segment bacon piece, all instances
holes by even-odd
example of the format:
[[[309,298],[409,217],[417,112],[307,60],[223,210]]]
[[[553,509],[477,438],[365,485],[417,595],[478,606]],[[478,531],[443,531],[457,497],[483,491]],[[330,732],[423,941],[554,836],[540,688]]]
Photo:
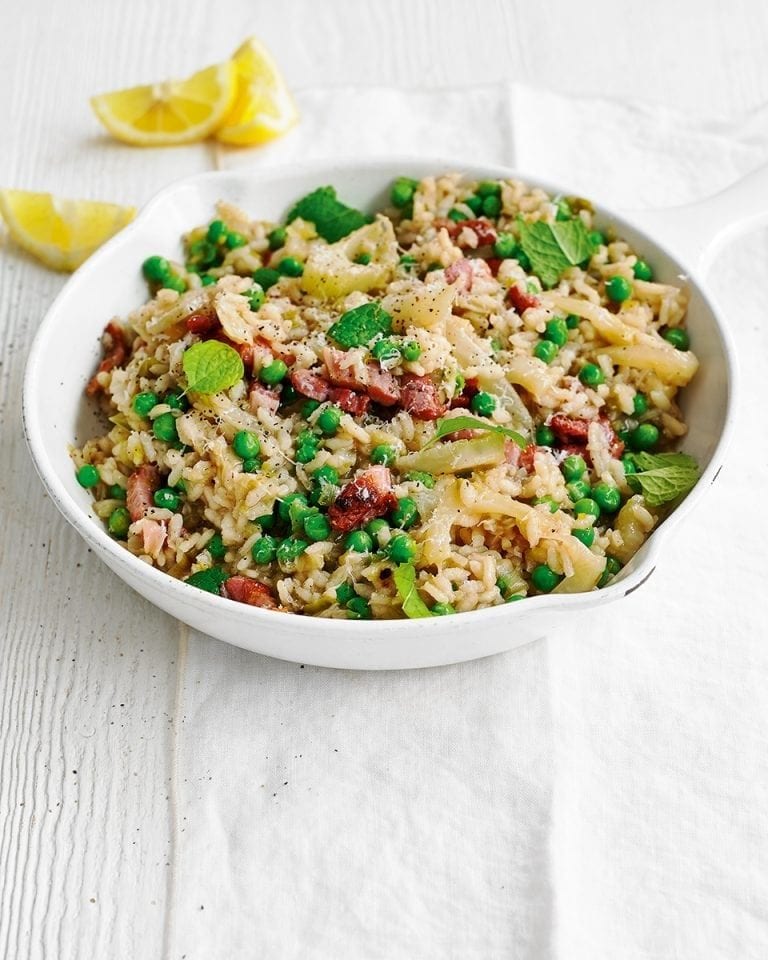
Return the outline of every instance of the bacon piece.
[[[389,371],[381,369],[377,363],[366,363],[362,371],[349,362],[349,353],[327,346],[322,353],[331,383],[338,387],[356,391],[364,391],[374,401],[384,406],[396,405],[400,399],[400,390],[397,380]]]
[[[603,429],[608,443],[610,452],[612,457],[618,459],[623,455],[625,447],[624,443],[619,437],[607,417],[601,416],[598,421]]]
[[[449,409],[462,408],[469,408],[471,401],[471,395],[464,390],[462,393],[452,398],[449,403]]]
[[[290,375],[290,381],[295,390],[302,395],[318,401],[322,402],[328,399],[332,388],[326,379],[318,373],[305,369],[293,370]]]
[[[188,331],[201,336],[205,336],[221,328],[221,325],[217,315],[214,310],[204,310],[190,314],[186,319],[186,326]]]
[[[278,608],[278,603],[268,586],[258,581],[245,576],[238,575],[229,578],[223,582],[223,595],[234,601],[267,609],[274,609]]]
[[[143,540],[143,548],[145,553],[155,558],[159,555],[165,543],[167,534],[166,522],[147,518],[139,520],[138,526]]]
[[[429,376],[418,376],[411,374],[407,374],[402,378],[401,395],[401,403],[404,409],[417,419],[422,420],[434,420],[440,417],[445,411],[445,406],[440,400],[437,388]]]
[[[327,371],[329,379],[334,385],[351,389],[366,389],[368,384],[353,367],[349,353],[332,347],[326,347],[323,351],[323,358]]]
[[[521,458],[523,451],[517,443],[509,438],[505,438],[504,443],[505,462],[515,470],[520,464]]]
[[[483,435],[485,431],[470,429],[461,429],[442,436],[441,441],[453,442],[457,440],[474,439]]]
[[[392,373],[373,364],[367,365],[368,375],[367,393],[371,400],[384,406],[393,406],[401,401],[401,389],[399,383]]]
[[[540,302],[538,298],[520,289],[517,284],[510,287],[507,293],[507,299],[517,312],[521,314],[527,309],[539,306]]]
[[[370,396],[344,388],[331,388],[329,394],[329,399],[340,407],[345,412],[353,416],[360,417],[366,412],[370,403]]]
[[[332,528],[340,532],[347,532],[363,525],[376,518],[383,516],[396,506],[398,500],[393,493],[391,475],[387,467],[375,464],[344,487],[335,502],[327,509]]]
[[[457,240],[460,248],[463,244],[461,234],[464,229],[468,229],[474,232],[477,238],[478,247],[495,243],[497,236],[496,230],[487,218],[466,219],[458,222],[448,219],[438,219],[433,222],[436,227],[446,229],[452,240]]]
[[[488,267],[490,272],[493,277],[497,277],[502,261],[500,258],[488,258],[484,261]]]
[[[445,269],[445,277],[449,284],[458,283],[459,288],[467,292],[471,291],[474,277],[471,262],[466,258],[462,258]]]
[[[116,321],[110,321],[105,328],[101,340],[102,344],[103,358],[99,365],[97,374],[93,376],[86,386],[86,396],[93,397],[103,389],[98,379],[98,374],[110,371],[116,367],[122,366],[126,359],[128,352],[123,329]]]
[[[569,443],[586,444],[588,436],[589,421],[584,419],[571,417],[561,414],[555,414],[550,420],[548,424],[554,433],[557,439],[561,443]]]
[[[525,449],[520,453],[519,464],[528,473],[532,473],[534,469],[534,463],[536,452],[539,449],[536,444],[528,444]]]
[[[249,404],[252,412],[256,413],[259,408],[267,409],[270,413],[274,413],[278,410],[280,403],[280,397],[277,392],[266,387],[259,383],[255,382],[251,386],[249,392]]]
[[[149,464],[144,464],[135,470],[128,478],[127,483],[126,504],[132,522],[140,520],[153,505],[153,494],[159,485],[159,473],[156,466]]]

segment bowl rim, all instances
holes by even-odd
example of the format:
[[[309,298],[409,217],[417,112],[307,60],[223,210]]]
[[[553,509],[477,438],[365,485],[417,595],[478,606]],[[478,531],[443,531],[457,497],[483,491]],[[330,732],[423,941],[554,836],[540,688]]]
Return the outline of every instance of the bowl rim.
[[[267,627],[285,621],[285,613],[242,604],[234,605],[229,599],[194,588],[162,570],[139,559],[107,534],[106,528],[89,516],[67,491],[49,457],[43,437],[36,398],[39,388],[38,376],[44,351],[56,324],[57,313],[77,288],[91,279],[145,223],[169,196],[202,183],[246,180],[258,185],[289,178],[315,175],[320,178],[380,170],[383,177],[391,178],[392,169],[460,172],[465,175],[518,179],[556,195],[573,192],[509,165],[418,155],[362,159],[338,158],[245,169],[206,171],[172,181],[156,192],[139,211],[135,219],[99,249],[71,275],[48,308],[32,342],[25,369],[22,393],[22,428],[34,465],[48,494],[63,516],[98,554],[108,556],[115,562],[107,564],[116,571],[123,567],[158,591],[171,591],[181,604],[212,615],[236,612],[248,624]],[[502,604],[462,613],[461,624],[504,619],[510,624],[548,608],[560,612],[600,606],[627,596],[644,583],[654,571],[663,542],[675,526],[688,514],[718,475],[734,429],[737,375],[734,342],[719,305],[693,269],[638,223],[598,201],[594,206],[599,216],[632,229],[679,268],[681,278],[698,291],[713,316],[723,346],[726,398],[723,427],[711,456],[695,487],[651,535],[642,548],[644,555],[634,569],[602,589],[570,594],[544,594],[527,597],[524,604]],[[337,642],[359,641],[363,627],[368,640],[414,628],[438,631],[447,625],[444,617],[355,621],[294,614],[297,628],[308,625],[320,635],[334,635]]]

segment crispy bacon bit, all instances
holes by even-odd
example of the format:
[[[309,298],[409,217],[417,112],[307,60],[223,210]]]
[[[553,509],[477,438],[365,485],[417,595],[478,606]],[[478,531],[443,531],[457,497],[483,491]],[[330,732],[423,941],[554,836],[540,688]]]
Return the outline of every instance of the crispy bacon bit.
[[[123,329],[116,321],[109,321],[102,335],[102,348],[104,356],[98,367],[97,374],[92,377],[86,387],[86,396],[93,397],[103,389],[98,378],[98,374],[110,371],[116,367],[122,366],[126,359],[128,352]]]
[[[153,505],[153,494],[159,485],[159,473],[156,466],[149,464],[145,464],[134,470],[127,480],[126,504],[132,522],[140,520]]]
[[[328,398],[345,412],[353,416],[359,417],[366,413],[370,403],[370,396],[344,388],[331,388]]]
[[[258,581],[245,576],[238,575],[229,578],[223,582],[223,595],[234,601],[267,609],[276,609],[278,604],[269,587]]]
[[[589,421],[579,418],[575,418],[560,414],[556,414],[550,418],[549,425],[560,444],[567,443],[571,443],[586,444],[588,437]]]
[[[333,529],[346,533],[375,519],[383,516],[396,506],[397,500],[393,492],[390,470],[380,464],[369,468],[344,487],[335,502],[329,507],[328,514]]]
[[[484,261],[488,267],[490,272],[493,277],[497,277],[502,261],[500,258],[489,258]]]
[[[353,364],[353,357],[347,352],[331,347],[326,347],[323,351],[323,358],[328,374],[328,378],[334,385],[351,389],[367,389],[367,379],[363,380]]]
[[[322,402],[329,398],[331,387],[327,380],[318,373],[305,369],[293,370],[290,374],[290,382],[296,391],[306,397]]]
[[[461,232],[466,229],[471,230],[476,235],[478,247],[495,243],[497,236],[495,228],[487,218],[465,219],[457,222],[449,219],[438,219],[433,223],[437,228],[445,228],[452,240],[458,240],[457,246],[462,246]]]
[[[445,269],[445,277],[450,285],[458,281],[459,288],[467,292],[471,291],[474,277],[471,262],[466,258],[462,258]]]
[[[445,435],[441,438],[442,441],[451,442],[458,440],[473,439],[483,435],[484,431],[469,429],[461,429]]]
[[[249,402],[252,412],[256,413],[259,408],[267,409],[271,413],[277,412],[280,402],[280,397],[277,392],[266,387],[259,383],[255,382],[251,385],[249,392]]]
[[[528,473],[532,473],[534,469],[535,456],[538,449],[537,444],[530,444],[520,453],[519,464]]]
[[[377,363],[366,363],[361,371],[351,363],[349,353],[327,346],[322,353],[331,383],[340,388],[366,392],[373,401],[385,406],[396,405],[400,399],[400,389],[396,378],[388,371],[381,369]]]
[[[401,400],[401,389],[399,383],[392,373],[373,364],[367,365],[368,375],[367,393],[371,400],[384,406],[393,406]]]
[[[609,420],[605,417],[600,417],[599,422],[604,431],[608,443],[611,456],[618,459],[623,455],[625,447],[624,443],[618,436]]]
[[[449,406],[450,409],[463,408],[469,408],[471,401],[471,396],[466,390],[450,399]]]
[[[220,329],[221,325],[217,315],[214,310],[204,310],[190,314],[186,319],[186,326],[188,331],[196,335],[204,336]]]
[[[421,420],[434,420],[440,417],[445,411],[445,406],[440,400],[437,388],[429,376],[418,376],[411,374],[407,374],[402,378],[401,393],[401,401],[403,408],[415,418]]]
[[[538,298],[524,291],[517,284],[510,287],[507,293],[507,299],[516,311],[521,314],[526,310],[541,305]]]

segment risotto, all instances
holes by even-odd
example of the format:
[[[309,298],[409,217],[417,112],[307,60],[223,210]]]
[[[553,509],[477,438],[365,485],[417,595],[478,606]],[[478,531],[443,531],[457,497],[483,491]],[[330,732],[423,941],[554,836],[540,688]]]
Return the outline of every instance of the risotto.
[[[197,588],[262,608],[317,616],[355,619],[442,616],[541,595],[601,589],[619,573],[665,514],[697,482],[697,463],[676,449],[687,431],[676,397],[698,370],[685,327],[686,289],[654,280],[652,267],[607,225],[596,223],[588,200],[551,195],[516,180],[471,181],[453,174],[413,180],[402,176],[391,186],[390,205],[372,215],[347,206],[329,186],[300,198],[281,224],[251,219],[249,214],[222,201],[213,220],[188,232],[178,262],[155,254],[141,265],[152,298],[126,318],[110,320],[103,337],[104,358],[86,389],[109,418],[109,431],[72,451],[79,482],[93,493],[95,510],[113,536],[136,556]]]

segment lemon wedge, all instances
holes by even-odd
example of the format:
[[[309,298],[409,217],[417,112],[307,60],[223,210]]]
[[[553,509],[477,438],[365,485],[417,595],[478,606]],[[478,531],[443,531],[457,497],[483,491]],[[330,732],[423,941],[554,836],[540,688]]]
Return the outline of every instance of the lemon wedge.
[[[96,249],[133,219],[136,208],[101,202],[58,198],[49,193],[38,193],[20,190],[4,189],[0,191],[0,212],[5,220],[10,234],[16,243],[51,268],[64,271],[74,270]]]
[[[298,119],[298,112],[293,99],[277,66],[269,53],[257,38],[251,37],[244,42],[234,55],[231,61],[235,69],[237,89],[233,105],[215,134],[216,139],[224,143],[235,145],[256,145],[266,143],[281,136],[294,126]]]
[[[113,136],[129,144],[145,146],[185,144],[205,138],[219,126],[232,107],[236,91],[236,70],[232,60],[203,69],[182,81],[168,81],[111,92],[91,98],[91,104],[98,117]]]

